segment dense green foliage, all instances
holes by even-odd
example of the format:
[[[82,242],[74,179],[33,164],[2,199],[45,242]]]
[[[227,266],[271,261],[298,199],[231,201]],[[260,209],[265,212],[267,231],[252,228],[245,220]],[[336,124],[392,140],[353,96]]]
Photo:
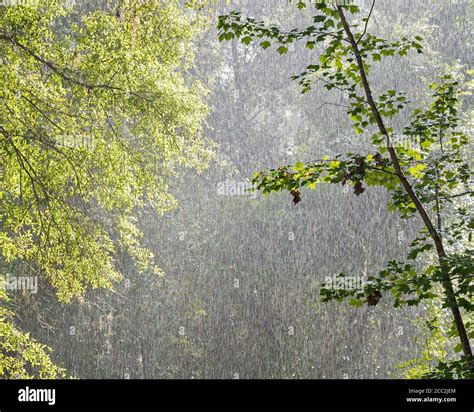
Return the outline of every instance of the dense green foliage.
[[[13,313],[4,307],[6,295],[4,290],[0,290],[0,297],[2,305],[0,308],[0,335],[2,339],[0,343],[0,377],[25,379],[30,378],[41,378],[50,379],[65,376],[64,370],[60,368],[51,361],[48,353],[50,349],[32,339],[28,334],[17,329],[12,322]]]
[[[88,288],[110,288],[123,277],[117,269],[115,260],[118,253],[130,255],[140,272],[162,273],[155,265],[152,253],[141,245],[141,233],[137,225],[138,212],[146,206],[161,214],[175,207],[174,199],[169,193],[167,180],[178,166],[202,167],[210,154],[201,136],[201,124],[207,110],[202,100],[204,90],[200,84],[185,82],[182,75],[193,56],[189,45],[200,26],[185,16],[175,2],[120,2],[115,10],[99,9],[78,15],[62,1],[48,0],[37,6],[0,7],[0,51],[2,62],[0,69],[0,154],[3,172],[0,188],[1,210],[0,250],[7,263],[21,261],[30,263],[32,270],[53,286],[59,300],[67,302],[82,296]],[[2,352],[21,352],[24,362],[36,362],[23,348],[30,343],[23,334],[21,340],[2,343]],[[3,365],[3,354],[1,372],[8,375],[19,373],[23,365]],[[11,336],[13,330],[7,319],[10,315],[2,312],[2,325]],[[28,350],[40,353],[42,348],[32,344]],[[53,375],[55,370],[42,363]]]

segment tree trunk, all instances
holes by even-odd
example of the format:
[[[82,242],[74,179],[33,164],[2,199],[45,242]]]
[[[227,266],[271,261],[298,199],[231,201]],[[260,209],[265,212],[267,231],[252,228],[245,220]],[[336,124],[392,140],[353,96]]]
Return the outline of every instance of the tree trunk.
[[[367,100],[381,133],[385,138],[391,161],[401,184],[408,195],[415,205],[435,245],[443,276],[443,285],[447,299],[459,336],[463,353],[471,362],[471,368],[474,368],[472,352],[469,340],[457,301],[453,285],[446,266],[446,254],[440,234],[437,231],[423,205],[416,194],[413,190],[402,169],[396,152],[390,143],[390,138],[381,115],[373,98],[372,93],[359,49],[356,41],[347,21],[341,6],[336,6],[345,31],[357,61],[358,66]]]

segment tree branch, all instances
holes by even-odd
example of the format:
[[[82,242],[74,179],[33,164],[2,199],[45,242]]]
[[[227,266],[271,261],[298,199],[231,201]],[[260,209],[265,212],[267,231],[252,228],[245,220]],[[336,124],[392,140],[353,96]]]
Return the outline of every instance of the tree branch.
[[[369,84],[363,61],[356,41],[347,21],[342,7],[337,5],[337,10],[344,28],[351,44],[359,69],[366,97],[381,133],[386,139],[386,144],[391,160],[401,184],[408,195],[413,202],[432,238],[435,245],[440,263],[443,269],[443,284],[445,291],[448,304],[452,312],[454,320],[459,336],[464,354],[471,362],[471,367],[474,368],[474,365],[470,343],[457,301],[453,286],[446,264],[447,257],[442,240],[439,234],[424,207],[408,181],[401,167],[396,151],[390,143],[390,138],[381,115],[373,98],[371,88]]]

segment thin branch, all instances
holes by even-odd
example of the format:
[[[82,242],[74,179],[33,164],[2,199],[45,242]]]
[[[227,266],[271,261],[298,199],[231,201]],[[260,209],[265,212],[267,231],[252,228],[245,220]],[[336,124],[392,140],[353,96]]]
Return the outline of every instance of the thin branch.
[[[368,16],[366,22],[363,33],[362,33],[361,37],[357,40],[356,45],[358,45],[367,32],[369,20],[370,20],[372,13],[373,12],[376,0],[373,0],[373,2]]]
[[[17,46],[36,60],[46,66],[65,80],[88,89],[100,88],[120,91],[125,92],[126,90],[106,84],[91,84],[71,77],[53,63],[45,59],[38,55],[30,49],[17,40],[12,36],[7,36],[0,33],[0,38],[9,42]]]
[[[317,107],[316,110],[318,110],[327,105],[331,105],[340,107],[349,108],[349,106],[341,104],[330,102],[324,101],[321,106]]]
[[[385,169],[378,168],[371,166],[367,166],[367,168],[373,170],[378,171],[392,175],[399,177],[398,176],[398,174],[394,172],[389,171]]]
[[[454,195],[448,196],[442,196],[442,197],[451,199],[454,198],[461,197],[466,195],[470,195],[474,194],[474,191],[468,191]]]

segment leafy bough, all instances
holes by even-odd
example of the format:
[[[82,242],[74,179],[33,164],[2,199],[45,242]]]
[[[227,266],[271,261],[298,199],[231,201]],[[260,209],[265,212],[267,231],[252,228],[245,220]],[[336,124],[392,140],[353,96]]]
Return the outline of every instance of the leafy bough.
[[[396,306],[415,305],[426,299],[441,298],[444,307],[451,311],[454,331],[460,342],[458,346],[471,374],[474,368],[470,339],[473,335],[472,324],[462,318],[473,313],[473,296],[472,275],[474,271],[472,241],[473,217],[469,214],[468,203],[473,195],[471,170],[466,157],[469,153],[469,138],[460,128],[461,121],[459,112],[458,83],[448,75],[431,84],[432,102],[427,108],[414,110],[403,134],[411,144],[397,144],[394,130],[386,126],[386,122],[407,106],[408,100],[404,93],[392,89],[374,97],[369,76],[372,65],[386,57],[405,57],[410,50],[422,53],[422,38],[416,35],[413,39],[403,38],[399,41],[388,41],[368,33],[369,21],[375,6],[374,1],[367,17],[362,18],[363,28],[349,22],[345,12],[360,14],[359,7],[352,5],[344,6],[322,2],[315,2],[316,12],[311,26],[284,32],[275,26],[267,26],[263,23],[234,12],[219,18],[220,41],[238,38],[246,45],[256,41],[265,49],[276,43],[279,54],[287,54],[289,44],[298,41],[306,41],[305,46],[312,50],[318,44],[325,45],[317,63],[309,65],[303,73],[293,76],[307,93],[315,81],[321,81],[328,90],[336,89],[345,94],[349,100],[348,114],[353,122],[355,135],[361,135],[373,127],[370,140],[374,148],[373,154],[349,154],[307,163],[299,163],[257,173],[252,177],[257,189],[265,193],[289,191],[295,204],[301,202],[301,188],[312,188],[321,183],[351,185],[356,195],[361,195],[367,186],[383,186],[390,194],[390,208],[399,212],[402,219],[417,215],[425,224],[418,237],[410,244],[410,252],[405,262],[392,261],[377,275],[369,276],[363,288],[358,290],[333,289],[324,285],[320,292],[324,301],[349,299],[350,303],[360,305],[365,301],[373,307],[382,297],[382,292],[391,292]],[[437,263],[427,264],[430,259],[420,259],[421,255],[436,251]],[[307,8],[306,1],[298,1],[298,8]]]

